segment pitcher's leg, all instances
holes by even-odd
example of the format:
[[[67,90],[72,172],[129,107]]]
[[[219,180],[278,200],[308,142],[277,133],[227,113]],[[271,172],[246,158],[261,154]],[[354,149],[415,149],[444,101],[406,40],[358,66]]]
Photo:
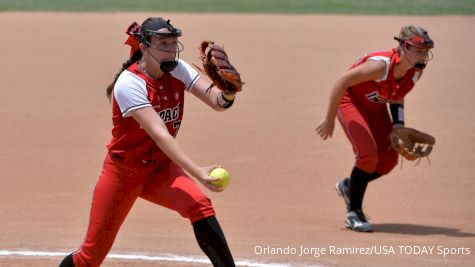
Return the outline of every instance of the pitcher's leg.
[[[210,200],[200,189],[192,179],[179,167],[174,162],[170,162],[162,167],[156,172],[151,174],[152,176],[145,185],[140,195],[140,197],[158,205],[165,207],[178,212],[182,216],[189,219],[193,223],[199,220],[215,215],[215,212]]]
[[[196,239],[199,245],[202,250],[208,257],[213,264],[213,266],[228,267],[236,266],[229,248],[223,232],[215,216],[211,216],[193,223],[193,227],[195,234]]]
[[[115,239],[119,229],[142,189],[143,183],[137,176],[136,171],[132,168],[116,164],[108,158],[104,164],[103,171],[95,187],[91,208],[89,225],[85,239],[79,250],[72,254],[72,259],[75,267],[88,266],[86,267],[100,266],[107,255]]]
[[[142,192],[141,197],[154,203],[176,211],[184,217],[189,219],[193,226],[196,238],[200,247],[209,258],[214,266],[234,266],[234,262],[223,232],[215,216],[215,212],[210,200],[200,189],[193,180],[186,175],[176,164],[170,162],[167,166],[163,167],[161,171],[146,184]]]

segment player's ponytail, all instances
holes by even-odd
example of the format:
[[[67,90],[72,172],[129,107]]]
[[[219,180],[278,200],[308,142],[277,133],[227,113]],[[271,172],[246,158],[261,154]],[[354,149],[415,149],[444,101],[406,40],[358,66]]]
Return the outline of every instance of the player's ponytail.
[[[117,80],[121,73],[130,66],[141,59],[142,55],[141,51],[139,50],[138,49],[131,57],[131,58],[124,63],[123,64],[121,69],[116,75],[113,82],[107,87],[106,94],[108,99],[111,100],[111,97],[112,91]]]

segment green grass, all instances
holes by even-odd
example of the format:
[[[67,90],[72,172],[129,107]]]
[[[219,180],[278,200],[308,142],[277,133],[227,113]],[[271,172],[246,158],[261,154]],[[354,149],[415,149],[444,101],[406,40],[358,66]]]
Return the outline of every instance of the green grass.
[[[475,0],[0,0],[0,11],[63,11],[86,12],[106,12],[123,11],[127,12],[144,11],[185,12],[256,13],[299,13],[303,14],[320,13],[347,14],[393,14],[416,15],[448,15],[452,14],[469,15],[475,14]]]

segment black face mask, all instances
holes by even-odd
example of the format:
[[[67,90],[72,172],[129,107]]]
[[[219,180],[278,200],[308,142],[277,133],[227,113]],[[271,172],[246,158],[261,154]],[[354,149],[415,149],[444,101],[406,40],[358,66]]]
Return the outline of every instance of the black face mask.
[[[173,60],[169,60],[171,59],[161,61],[159,60],[152,54],[148,51],[149,55],[158,63],[159,63],[161,71],[165,73],[168,73],[174,70],[178,64],[179,53],[177,53],[177,57]]]
[[[178,64],[178,61],[176,60],[165,60],[160,62],[160,68],[164,73],[168,73],[174,70]]]
[[[414,68],[419,70],[423,70],[426,66],[428,64],[424,63],[419,63],[415,64]]]

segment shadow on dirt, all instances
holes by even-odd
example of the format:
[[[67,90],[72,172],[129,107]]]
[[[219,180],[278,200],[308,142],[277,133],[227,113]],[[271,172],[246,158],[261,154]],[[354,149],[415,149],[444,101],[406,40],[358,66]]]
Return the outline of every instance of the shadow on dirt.
[[[405,234],[425,236],[428,235],[443,235],[455,237],[475,237],[475,233],[464,232],[458,229],[433,226],[419,225],[409,224],[387,223],[389,224],[373,224],[374,230],[375,232],[386,233]]]

